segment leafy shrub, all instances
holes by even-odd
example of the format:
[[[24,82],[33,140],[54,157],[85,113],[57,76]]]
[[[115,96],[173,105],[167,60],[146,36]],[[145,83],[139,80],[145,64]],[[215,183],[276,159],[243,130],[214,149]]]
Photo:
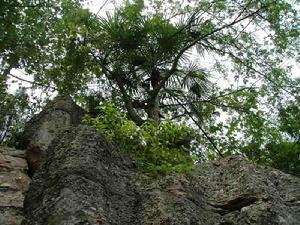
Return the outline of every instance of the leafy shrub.
[[[268,160],[266,164],[278,169],[296,176],[300,176],[300,143],[292,142],[286,142],[288,141],[277,144],[275,143],[270,143],[266,145],[266,151],[269,155],[267,157]]]
[[[21,137],[21,133],[23,129],[25,122],[29,116],[29,110],[28,97],[26,93],[25,94],[25,89],[21,89],[17,91],[14,95],[9,93],[2,87],[0,87],[0,144],[6,145],[12,147],[19,147]]]
[[[259,148],[259,145],[255,143],[252,143],[242,148],[242,152],[245,153],[249,160],[262,165],[269,166],[282,171],[296,176],[300,176],[300,143],[298,142],[286,141],[282,141],[277,143],[274,141],[267,143],[263,148]]]
[[[113,104],[110,103],[98,106],[99,114],[96,118],[85,117],[85,122],[94,126],[110,140],[121,148],[120,149],[129,154],[136,160],[138,164],[145,172],[153,175],[186,172],[190,172],[193,167],[193,159],[190,154],[189,147],[192,134],[192,130],[187,126],[174,123],[167,119],[158,126],[154,125],[151,121],[145,122],[142,126],[138,126],[132,121],[126,118],[126,115],[118,110]]]

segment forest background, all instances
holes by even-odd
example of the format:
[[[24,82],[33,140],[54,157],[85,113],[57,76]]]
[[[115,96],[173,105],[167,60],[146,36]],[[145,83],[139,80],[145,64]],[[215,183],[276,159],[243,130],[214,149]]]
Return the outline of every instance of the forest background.
[[[176,172],[189,169],[191,162],[199,162],[238,153],[244,154],[251,160],[264,165],[269,165],[295,175],[300,175],[300,82],[296,67],[299,62],[300,39],[299,1],[269,0],[218,0],[122,1],[118,2],[66,0],[32,1],[2,0],[0,5],[0,61],[1,65],[0,110],[0,143],[18,147],[25,121],[41,109],[48,99],[56,95],[71,95],[90,115],[84,119],[86,123],[91,123],[115,143],[124,146],[150,171],[163,172]]]

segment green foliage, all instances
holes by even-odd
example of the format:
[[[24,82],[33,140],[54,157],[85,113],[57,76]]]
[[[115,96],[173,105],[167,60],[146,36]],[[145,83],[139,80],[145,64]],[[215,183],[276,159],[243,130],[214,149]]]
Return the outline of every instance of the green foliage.
[[[252,142],[246,146],[245,146],[240,150],[245,153],[249,159],[253,161],[262,165],[266,165],[278,169],[296,176],[300,176],[300,147],[299,142],[295,142],[286,140],[277,140],[271,139],[269,143],[268,143],[263,147],[258,143]]]
[[[284,132],[286,132],[289,136],[295,140],[295,141],[300,142],[300,97],[299,97],[294,101],[289,101],[289,103],[285,108],[281,108],[280,113],[280,129]]]
[[[160,63],[165,63],[165,61],[173,58],[176,53],[180,48],[186,36],[182,30],[182,27],[177,27],[162,17],[158,15],[151,17],[143,15],[143,6],[142,1],[137,1],[131,4],[127,3],[123,7],[117,8],[113,15],[110,15],[106,18],[100,18],[101,35],[104,41],[103,46],[99,46],[101,51],[105,52],[109,51],[109,54],[106,59],[117,69],[134,69],[133,66],[137,66],[141,67],[145,70],[151,70],[151,67]],[[131,77],[133,78],[127,82],[136,82],[138,81],[133,79],[138,77]],[[129,71],[132,73],[135,71]]]
[[[222,137],[222,141],[217,140],[217,142],[222,148],[227,150],[226,155],[234,154],[237,151],[244,153],[249,159],[257,163],[270,166],[295,175],[299,176],[299,167],[300,163],[299,152],[299,136],[300,132],[299,119],[300,108],[299,107],[299,97],[295,97],[294,100],[282,101],[286,104],[283,107],[281,101],[277,107],[274,103],[264,103],[264,106],[274,107],[274,112],[261,110],[262,104],[254,103],[266,98],[259,95],[263,92],[253,90],[250,92],[238,93],[235,98],[228,98],[228,104],[233,104],[236,106],[240,106],[240,113],[232,116],[225,131],[223,125],[219,126],[214,126],[218,129],[212,130],[211,134],[216,134],[220,131],[218,138]],[[243,98],[246,98],[247,102],[243,103]],[[239,105],[235,103],[239,101]],[[255,110],[254,106],[258,106]]]
[[[152,175],[156,175],[185,172],[190,172],[193,167],[193,160],[189,150],[192,132],[190,128],[185,125],[180,125],[167,120],[156,126],[150,121],[147,122],[140,127],[136,125],[133,121],[127,119],[124,113],[119,111],[114,105],[108,103],[98,107],[99,111],[99,116],[95,118],[86,118],[86,122],[94,126],[114,143],[123,151],[129,154],[135,158],[138,164],[143,170],[143,171]]]
[[[300,177],[300,143],[290,142],[284,141],[286,142],[278,143],[280,144],[274,143],[269,143],[265,148],[264,154],[265,161],[263,164],[271,166],[275,168],[294,175]]]
[[[206,152],[206,158],[215,158],[218,151],[224,156],[239,152],[243,152],[253,161],[265,164],[270,162],[283,162],[288,160],[287,155],[297,154],[298,149],[291,146],[299,144],[299,82],[291,76],[291,68],[285,65],[291,59],[297,61],[300,53],[299,40],[299,0],[231,0],[225,1],[197,0],[171,1],[151,0],[145,2],[141,0],[124,1],[110,13],[96,15],[83,7],[80,0],[19,1],[11,0],[0,3],[0,65],[1,79],[2,107],[1,131],[6,129],[4,125],[7,117],[5,113],[14,114],[10,109],[18,111],[19,103],[11,104],[5,89],[7,80],[12,69],[21,69],[35,77],[34,81],[43,86],[54,85],[60,94],[68,93],[77,97],[95,115],[100,113],[102,109],[94,109],[98,103],[113,102],[128,116],[129,120],[112,108],[110,115],[104,113],[108,122],[93,120],[115,143],[136,143],[136,157],[145,163],[147,158],[161,162],[152,166],[164,165],[163,160],[174,153],[168,145],[158,135],[170,137],[179,130],[175,122],[187,121],[202,134],[197,136],[198,146],[195,151]],[[95,98],[85,97],[95,91]],[[175,164],[171,163],[170,170],[175,170]],[[154,171],[149,164],[142,166]],[[137,138],[131,140],[125,133]],[[160,124],[159,129],[151,123]],[[172,120],[161,121],[164,117]],[[276,151],[281,148],[282,154]],[[209,64],[207,59],[213,59]],[[283,168],[282,164],[277,168]]]
[[[13,147],[18,147],[20,139],[20,135],[22,131],[25,122],[28,116],[29,105],[28,104],[28,97],[22,88],[13,95],[8,93],[4,90],[0,91],[0,144],[4,144]]]

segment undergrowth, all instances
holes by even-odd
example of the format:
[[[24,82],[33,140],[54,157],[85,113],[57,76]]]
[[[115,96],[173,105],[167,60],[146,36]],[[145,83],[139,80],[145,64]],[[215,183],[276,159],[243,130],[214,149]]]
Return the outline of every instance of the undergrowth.
[[[137,126],[133,121],[129,120],[123,112],[120,112],[114,104],[109,103],[97,107],[98,112],[98,116],[94,118],[87,116],[85,118],[85,122],[95,127],[100,132],[106,136],[109,140],[115,144],[123,151],[131,155],[136,161],[139,167],[146,173],[153,175],[181,173],[187,173],[193,170],[193,158],[190,154],[189,147],[193,130],[184,124],[179,124],[172,122],[168,119],[160,123],[158,126],[150,121],[146,122],[141,126]]]

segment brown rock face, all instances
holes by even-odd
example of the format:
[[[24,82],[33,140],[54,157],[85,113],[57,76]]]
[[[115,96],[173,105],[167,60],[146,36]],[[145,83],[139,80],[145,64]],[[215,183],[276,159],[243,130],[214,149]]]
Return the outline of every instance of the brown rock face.
[[[131,159],[125,156],[92,128],[87,126],[80,126],[65,129],[51,144],[41,165],[35,175],[25,200],[25,219],[22,225],[67,225],[71,224],[98,225],[212,225],[300,225],[300,179],[269,168],[263,168],[249,162],[241,156],[236,156],[200,165],[191,175],[169,176],[154,179],[141,174]]]
[[[23,218],[23,207],[24,195],[29,187],[30,179],[27,174],[27,163],[25,159],[25,151],[8,148],[0,146],[0,225],[20,225]]]
[[[83,109],[81,108],[73,102],[72,98],[68,96],[62,97],[57,97],[52,101],[48,103],[41,113],[36,115],[27,123],[24,131],[23,142],[23,148],[26,149],[26,157],[28,162],[29,168],[29,174],[32,176],[34,172],[38,167],[41,159],[45,151],[48,147],[52,141],[60,131],[72,125],[78,125],[81,121],[82,117],[84,113]]]

